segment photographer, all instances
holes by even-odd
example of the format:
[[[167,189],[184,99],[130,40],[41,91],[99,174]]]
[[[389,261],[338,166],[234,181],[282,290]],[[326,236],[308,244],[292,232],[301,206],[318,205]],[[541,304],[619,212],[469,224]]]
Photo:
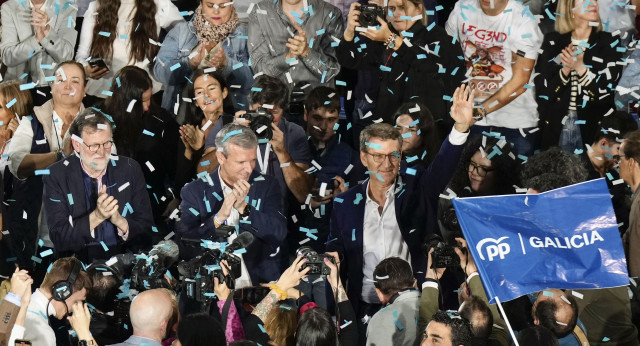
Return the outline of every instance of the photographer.
[[[357,341],[357,328],[355,323],[348,323],[355,320],[355,314],[340,280],[337,266],[330,259],[325,259],[324,263],[330,268],[331,273],[327,278],[336,298],[337,308],[337,322],[340,326],[339,335],[327,311],[318,307],[305,310],[299,320],[297,330],[295,335],[296,345],[355,345]],[[270,335],[264,332],[264,323],[270,311],[277,303],[290,297],[300,299],[300,292],[294,288],[309,271],[310,267],[302,269],[307,261],[301,257],[297,257],[290,267],[284,272],[276,283],[270,285],[271,290],[267,296],[259,303],[245,322],[245,327],[247,338],[263,345],[270,344]]]
[[[460,47],[452,43],[452,38],[438,25],[426,27],[426,17],[424,5],[418,0],[390,0],[387,7],[383,8],[376,5],[362,5],[356,2],[352,3],[348,17],[348,25],[336,50],[337,57],[341,66],[357,70],[363,69],[376,71],[380,79],[377,95],[368,95],[369,103],[375,99],[376,105],[370,118],[374,120],[381,119],[390,125],[393,121],[392,116],[400,104],[407,101],[420,101],[427,106],[436,119],[441,119],[450,125],[447,109],[447,101],[443,100],[443,95],[452,95],[454,90],[464,79],[464,63],[456,57],[462,54]],[[364,48],[361,39],[355,37],[356,32],[374,42],[368,42]],[[356,105],[365,100],[355,99]],[[361,113],[360,118],[367,116]]]
[[[465,273],[466,281],[461,290],[466,296],[462,295],[461,300],[460,313],[463,318],[470,322],[474,345],[487,343],[490,338],[500,345],[509,345],[510,339],[505,322],[499,313],[496,304],[490,306],[473,258],[466,249],[467,245],[465,240],[461,238],[455,238],[462,246],[454,248],[459,259],[459,263]],[[419,313],[419,331],[426,329],[438,309],[439,289],[440,279],[447,268],[432,268],[434,248],[429,251],[426,281],[422,286],[422,294]],[[469,290],[475,298],[469,298]],[[495,324],[498,328],[492,328]]]
[[[239,254],[242,259],[241,277],[236,278],[235,285],[240,288],[271,281],[278,277],[281,257],[279,249],[286,235],[286,221],[282,213],[280,189],[277,180],[268,175],[261,176],[254,170],[258,140],[252,129],[238,124],[227,124],[216,136],[216,155],[220,164],[215,171],[185,186],[181,191],[182,202],[180,206],[182,217],[176,232],[184,238],[195,239],[207,238],[212,240],[232,242],[239,233],[250,232],[256,239],[246,248],[246,252]],[[216,229],[223,225],[236,226],[239,231],[224,239],[215,239]],[[181,250],[182,258],[196,256],[203,249],[199,247],[195,251]]]
[[[235,120],[252,127],[256,132],[261,131],[258,135],[269,142],[260,141],[258,155],[259,172],[264,175],[270,175],[276,178],[279,183],[283,204],[283,210],[287,213],[290,198],[290,194],[300,203],[304,203],[310,190],[311,178],[305,171],[310,167],[311,157],[306,140],[304,129],[300,126],[287,120],[286,116],[289,110],[289,91],[285,83],[274,77],[263,75],[256,79],[250,95],[250,110],[254,111],[259,108],[264,108],[272,119],[271,128],[255,128],[246,120]],[[236,117],[242,118],[247,116],[244,111],[236,112]]]

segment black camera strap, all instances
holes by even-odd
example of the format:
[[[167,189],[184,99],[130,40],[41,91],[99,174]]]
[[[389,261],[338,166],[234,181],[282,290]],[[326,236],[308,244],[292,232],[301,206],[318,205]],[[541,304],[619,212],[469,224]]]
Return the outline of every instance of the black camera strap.
[[[221,317],[223,328],[227,329],[226,328],[227,324],[227,320],[230,308],[231,303],[232,305],[234,294],[234,290],[231,290],[229,295],[226,300],[222,311]]]

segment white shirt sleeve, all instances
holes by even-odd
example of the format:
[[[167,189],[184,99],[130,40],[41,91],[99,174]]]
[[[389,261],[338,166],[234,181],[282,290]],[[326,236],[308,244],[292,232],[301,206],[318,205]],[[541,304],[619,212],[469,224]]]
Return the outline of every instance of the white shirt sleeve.
[[[93,38],[93,32],[95,24],[95,16],[94,14],[97,1],[92,1],[89,5],[85,14],[80,35],[78,48],[76,56],[76,61],[84,65],[88,65],[87,61],[86,61],[89,56]],[[111,33],[114,35],[117,33]]]
[[[542,45],[543,35],[535,19],[529,17],[526,15],[519,16],[520,22],[514,26],[516,28],[516,32],[509,37],[513,38],[509,44],[513,52],[526,58],[531,59],[537,59],[538,51]]]
[[[452,130],[449,136],[449,142],[453,145],[461,145],[465,143],[470,132],[468,131],[464,133],[460,132],[455,129],[455,127],[452,127]]]
[[[20,179],[17,172],[20,165],[25,156],[31,152],[32,143],[34,135],[31,125],[31,121],[27,117],[23,117],[20,121],[20,123],[13,136],[11,142],[8,159],[10,172],[16,177]]]
[[[455,37],[458,33],[458,20],[460,17],[460,1],[456,2],[456,3],[445,24],[445,29],[448,34],[453,37]],[[459,37],[458,36],[457,41],[459,41]]]
[[[22,339],[24,338],[25,328],[24,326],[19,326],[21,325],[14,324],[13,328],[12,328],[8,344],[6,345],[15,345],[15,340],[18,339]]]
[[[157,11],[156,16],[156,20],[159,27],[167,30],[168,32],[176,24],[185,20],[180,14],[179,9],[169,0],[156,0]]]

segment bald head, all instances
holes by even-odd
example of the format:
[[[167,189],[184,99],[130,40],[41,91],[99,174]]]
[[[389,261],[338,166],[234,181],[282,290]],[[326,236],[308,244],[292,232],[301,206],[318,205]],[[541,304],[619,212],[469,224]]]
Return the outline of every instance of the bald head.
[[[171,318],[172,312],[172,302],[168,294],[160,289],[154,289],[140,293],[133,301],[130,308],[130,317],[134,332],[134,335],[146,337],[160,341],[164,338],[168,322]]]

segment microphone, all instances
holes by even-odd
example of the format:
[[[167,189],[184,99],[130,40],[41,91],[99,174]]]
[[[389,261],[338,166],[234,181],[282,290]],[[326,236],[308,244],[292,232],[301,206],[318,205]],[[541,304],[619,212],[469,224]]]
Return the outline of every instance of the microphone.
[[[230,244],[226,247],[225,252],[225,254],[228,254],[239,249],[244,248],[245,248],[251,244],[254,240],[254,235],[249,232],[244,232],[239,234],[237,238]]]

